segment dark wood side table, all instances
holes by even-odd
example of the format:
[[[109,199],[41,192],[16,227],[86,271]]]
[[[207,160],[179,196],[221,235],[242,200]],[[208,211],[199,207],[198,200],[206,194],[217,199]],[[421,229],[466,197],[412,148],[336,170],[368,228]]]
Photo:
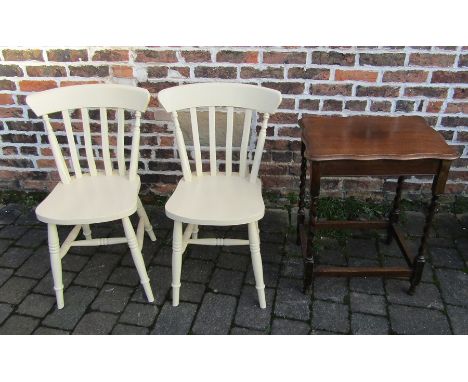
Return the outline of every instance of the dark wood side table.
[[[420,283],[424,265],[428,234],[435,211],[439,195],[443,193],[452,161],[458,158],[457,152],[446,144],[442,136],[430,127],[422,117],[384,117],[378,116],[334,117],[311,116],[302,118],[299,122],[302,132],[302,153],[298,220],[298,244],[301,244],[304,261],[304,292],[308,289],[314,276],[380,276],[409,278],[410,282],[409,293],[414,293],[415,287]],[[320,179],[324,176],[398,176],[398,180],[396,194],[388,220],[378,221],[317,221],[317,205],[320,188]],[[344,228],[360,228],[386,229],[388,233],[388,241],[395,239],[407,262],[408,267],[333,267],[314,264],[315,251],[313,242],[316,231],[320,229],[341,229]],[[399,218],[401,193],[404,177],[413,175],[434,175],[432,187],[432,196],[419,249],[416,255],[411,254],[404,240],[404,235],[396,224]],[[310,166],[310,200],[309,222],[305,223],[305,210],[306,174],[308,162]]]

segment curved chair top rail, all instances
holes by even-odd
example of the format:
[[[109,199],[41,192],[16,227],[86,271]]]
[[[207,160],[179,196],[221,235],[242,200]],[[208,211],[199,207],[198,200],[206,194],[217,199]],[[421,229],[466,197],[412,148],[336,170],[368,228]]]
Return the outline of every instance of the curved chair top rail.
[[[172,87],[163,90],[158,94],[158,98],[163,107],[169,112],[191,108],[215,106],[228,106],[255,110],[264,113],[271,113],[275,112],[281,101],[281,94],[279,91],[254,85],[233,83],[198,83]]]
[[[88,84],[52,89],[28,95],[26,99],[27,103],[38,116],[42,116],[47,114],[65,110],[84,108],[117,108],[133,110],[143,112],[146,110],[150,96],[148,90],[136,87],[126,85],[110,84]]]

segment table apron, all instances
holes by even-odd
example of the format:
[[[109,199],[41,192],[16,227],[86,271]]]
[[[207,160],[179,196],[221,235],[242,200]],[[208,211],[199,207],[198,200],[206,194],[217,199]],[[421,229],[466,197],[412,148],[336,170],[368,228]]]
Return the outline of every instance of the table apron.
[[[438,173],[441,161],[440,159],[425,159],[403,160],[341,160],[319,161],[310,161],[319,164],[321,177],[326,176],[389,176],[412,175],[434,175]]]

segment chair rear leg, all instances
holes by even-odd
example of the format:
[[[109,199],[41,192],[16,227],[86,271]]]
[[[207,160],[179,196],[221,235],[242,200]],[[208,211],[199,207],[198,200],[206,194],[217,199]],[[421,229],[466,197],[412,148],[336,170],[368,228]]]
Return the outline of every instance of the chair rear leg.
[[[89,223],[85,225],[83,225],[83,234],[87,240],[91,240],[92,238],[92,234]]]
[[[179,294],[181,285],[180,280],[181,276],[182,258],[182,243],[183,237],[182,222],[174,221],[173,236],[173,242],[172,247],[173,251],[172,256],[172,306],[179,306]]]
[[[145,230],[150,238],[151,241],[156,241],[156,237],[154,233],[153,228],[150,222],[146,212],[144,208],[140,199],[141,198],[138,198],[137,205],[137,213],[141,220],[142,219],[143,219]]]
[[[194,225],[194,227],[192,233],[192,239],[198,239],[198,234],[199,230],[198,225]]]
[[[50,257],[52,273],[53,277],[55,294],[56,294],[57,305],[58,309],[62,309],[64,306],[63,285],[62,278],[62,270],[60,252],[60,247],[58,234],[56,224],[48,224],[48,241]]]
[[[152,290],[150,285],[150,281],[148,276],[146,270],[142,254],[139,248],[137,239],[132,225],[130,219],[127,217],[122,219],[122,221],[125,233],[132,256],[134,262],[138,273],[144,290],[146,295],[149,302],[153,302],[154,298]]]
[[[253,222],[248,224],[248,230],[252,263],[253,269],[259,301],[260,306],[262,309],[266,309],[265,287],[263,277],[263,271],[261,255],[260,250],[260,244],[259,231],[257,227],[257,222]]]

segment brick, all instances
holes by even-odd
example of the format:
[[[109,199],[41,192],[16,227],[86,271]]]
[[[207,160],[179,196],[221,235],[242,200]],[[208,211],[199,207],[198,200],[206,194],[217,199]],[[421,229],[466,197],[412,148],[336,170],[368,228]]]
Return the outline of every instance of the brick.
[[[50,89],[55,88],[57,87],[57,83],[55,81],[49,80],[40,81],[38,80],[21,80],[19,83],[19,87],[21,91],[37,92]]]
[[[0,335],[24,335],[31,334],[39,323],[39,320],[34,318],[24,316],[16,315],[11,315],[8,319],[3,325],[0,329]]]
[[[299,100],[299,109],[314,110],[318,110],[319,108],[319,100],[313,99],[303,99]]]
[[[100,66],[84,65],[82,66],[70,66],[69,68],[70,72],[70,76],[85,77],[105,77],[109,76],[109,67],[107,66]]]
[[[304,335],[309,333],[310,329],[309,325],[303,322],[290,320],[278,319],[274,319],[273,321],[271,335]]]
[[[351,96],[352,90],[352,84],[311,84],[309,89],[309,93],[313,95],[323,95],[334,96],[338,95],[347,96]]]
[[[389,323],[387,319],[383,317],[378,317],[370,315],[358,313],[353,313],[351,316],[351,330],[352,334],[359,335],[383,335],[389,333]]]
[[[314,301],[312,308],[313,313],[312,322],[312,326],[313,330],[324,330],[332,332],[347,333],[350,329],[350,325],[348,315],[348,307],[345,305],[323,301]]]
[[[398,305],[389,305],[389,311],[390,321],[392,330],[397,334],[415,335],[440,334],[450,334],[450,329],[447,319],[442,312],[434,310],[402,306]]]
[[[468,67],[468,54],[462,54],[464,55],[460,55],[459,60],[458,66],[461,67]]]
[[[19,108],[0,108],[0,118],[21,118],[23,115],[23,109]]]
[[[416,96],[424,96],[430,98],[445,98],[447,95],[447,89],[442,88],[430,87],[407,87],[405,90],[405,96],[411,96],[409,97]]]
[[[376,82],[378,74],[379,73],[371,71],[353,70],[339,70],[339,69],[335,71],[335,81],[353,81],[372,82]]]
[[[121,65],[117,66],[112,66],[112,72],[114,77],[123,78],[132,78],[133,76],[133,68],[129,66],[126,66]]]
[[[328,80],[330,76],[330,72],[328,69],[308,68],[297,67],[293,67],[288,69],[288,78],[295,79],[301,79],[324,80]]]
[[[254,51],[236,51],[222,50],[217,53],[216,58],[216,62],[243,63],[248,63],[252,64],[254,63],[258,63],[258,52]]]
[[[24,314],[40,318],[45,316],[51,309],[55,302],[55,298],[50,296],[46,296],[38,294],[29,294],[19,306],[16,313]]]
[[[216,334],[228,334],[234,315],[236,304],[237,303],[235,297],[224,295],[219,295],[208,293],[205,296],[200,307],[192,330],[194,334],[207,334],[211,335]]]
[[[263,52],[263,63],[270,64],[306,64],[306,52]]]
[[[346,101],[344,108],[348,110],[355,111],[365,111],[367,105],[367,101],[358,101],[353,100],[351,101]]]
[[[106,49],[104,50],[99,50],[95,52],[94,53],[92,57],[92,61],[113,61],[111,62],[120,61],[128,61],[129,59],[129,51],[124,49]]]
[[[4,302],[12,304],[18,304],[27,296],[29,292],[34,286],[38,281],[34,280],[13,276],[0,288],[0,302]]]
[[[23,75],[23,70],[17,65],[0,65],[0,76],[5,77],[18,77]]]
[[[459,113],[468,114],[468,103],[448,103],[446,108],[445,111],[447,113]]]
[[[397,112],[413,112],[414,110],[415,102],[413,101],[401,100],[396,101],[395,110]]]
[[[467,126],[468,124],[468,117],[443,117],[441,121],[441,125],[446,127],[450,127]]]
[[[73,332],[73,334],[80,335],[101,335],[110,333],[114,325],[117,320],[117,316],[108,313],[94,312],[90,312],[83,316]]]
[[[263,69],[259,69],[251,67],[242,67],[240,73],[240,78],[246,79],[253,78],[273,78],[280,79],[284,78],[284,68],[268,67]]]
[[[454,91],[453,98],[456,99],[468,99],[468,88],[455,88]],[[0,80],[0,84],[1,86],[1,82]]]
[[[304,91],[304,84],[300,82],[282,82],[284,83],[276,82],[263,82],[262,86],[280,91],[283,95],[288,94],[302,94]]]
[[[443,105],[443,101],[430,101],[427,103],[426,112],[433,113],[438,113],[440,112]]]
[[[86,49],[53,49],[47,51],[48,61],[65,62],[71,62],[84,61],[88,61],[88,55]]]
[[[424,71],[414,70],[399,70],[395,71],[386,71],[383,75],[382,82],[391,82],[416,83],[425,82],[428,76],[428,72]]]
[[[154,67],[148,67],[147,70],[148,78],[163,78],[167,77],[168,73],[168,68],[163,66],[156,66]]]
[[[16,86],[15,83],[9,80],[0,79],[0,90],[16,90]]]
[[[178,62],[175,51],[165,50],[161,51],[145,50],[137,50],[136,52],[137,56],[135,60],[137,62],[151,62],[170,63]]]
[[[453,65],[455,60],[456,55],[441,54],[419,53],[412,53],[409,58],[409,65],[413,66],[436,67],[449,67]]]
[[[441,71],[434,71],[432,75],[431,83],[468,83],[468,71],[459,71],[455,72]]]
[[[197,310],[197,305],[181,302],[178,307],[174,307],[169,303],[167,303],[162,307],[161,312],[157,319],[154,329],[151,334],[170,335],[181,335],[188,334]]]
[[[322,110],[325,111],[341,111],[343,107],[343,101],[339,100],[324,100]]]
[[[64,66],[29,66],[27,67],[26,68],[27,74],[32,77],[65,77],[67,74]]]
[[[76,286],[72,286],[66,290],[64,295],[65,305],[63,309],[58,310],[57,308],[47,315],[45,319],[42,322],[43,325],[66,330],[72,330],[81,318],[89,305],[93,300],[97,293],[98,290]]]
[[[315,51],[317,52],[312,52],[312,64],[327,65],[353,66],[355,62],[355,58],[354,54],[346,53],[341,53],[333,51],[327,52],[321,52]]]
[[[359,64],[367,66],[403,66],[405,59],[405,54],[401,53],[382,53],[378,54],[368,53],[361,53],[359,57]]]
[[[38,49],[23,50],[19,49],[3,49],[3,56],[6,62],[7,61],[43,61],[42,50]]]
[[[359,85],[356,89],[356,96],[363,97],[397,97],[399,94],[399,87],[383,86],[363,86]]]
[[[371,101],[370,111],[375,112],[390,112],[391,110],[392,105],[390,101]]]
[[[211,52],[202,50],[194,50],[192,51],[183,51],[182,50],[181,55],[186,62],[192,62],[190,63],[197,62],[211,62]]]
[[[212,78],[231,79],[236,78],[237,74],[237,69],[234,67],[217,67],[197,66],[194,72],[196,77],[208,78]]]

